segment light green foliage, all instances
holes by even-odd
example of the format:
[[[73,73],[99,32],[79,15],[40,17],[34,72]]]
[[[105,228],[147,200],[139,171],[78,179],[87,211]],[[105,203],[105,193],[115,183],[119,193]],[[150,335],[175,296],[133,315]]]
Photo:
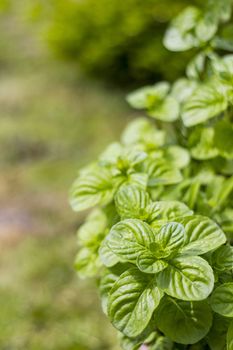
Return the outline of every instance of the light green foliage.
[[[81,171],[71,194],[71,202],[76,210],[87,209],[98,203],[105,227],[103,235],[89,234],[95,239],[95,250],[87,260],[85,253],[88,248],[85,242],[79,254],[84,254],[83,262],[76,267],[81,274],[90,275],[90,269],[100,280],[100,288],[104,309],[114,326],[123,334],[122,347],[127,350],[137,350],[143,343],[150,350],[204,349],[219,350],[232,349],[233,287],[233,140],[233,89],[233,64],[232,55],[221,55],[214,51],[219,26],[230,20],[232,0],[219,1],[209,1],[204,11],[191,6],[173,20],[164,40],[167,48],[178,51],[198,47],[200,51],[187,67],[187,77],[180,79],[172,85],[164,81],[139,89],[127,97],[128,102],[137,109],[145,110],[153,121],[142,118],[132,122],[123,133],[121,142],[110,145],[95,164]],[[95,233],[99,232],[98,225],[94,225]]]

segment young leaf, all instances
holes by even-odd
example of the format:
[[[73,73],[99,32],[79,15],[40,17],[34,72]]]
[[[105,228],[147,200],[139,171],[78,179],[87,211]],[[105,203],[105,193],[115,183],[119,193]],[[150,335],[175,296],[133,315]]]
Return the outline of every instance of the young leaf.
[[[194,32],[193,34],[193,29],[195,28],[200,17],[201,13],[199,9],[193,6],[190,6],[185,9],[172,21],[170,26],[166,32],[163,43],[165,47],[169,50],[174,51],[184,51],[199,45],[199,41],[196,37]]]
[[[160,82],[152,86],[147,86],[139,89],[135,91],[127,96],[127,102],[133,107],[137,109],[150,109],[154,107],[155,105],[159,103],[164,99],[168,92],[170,87],[169,83],[165,82]]]
[[[182,179],[182,175],[180,171],[169,164],[164,160],[158,159],[147,159],[144,164],[144,172],[146,172],[147,173],[149,177],[148,184],[149,187],[152,187],[160,185],[167,185],[179,183]]]
[[[212,266],[216,269],[220,271],[230,270],[233,269],[233,247],[227,244],[227,245],[222,246],[215,251],[212,255]]]
[[[153,313],[159,304],[163,294],[156,285],[155,279],[148,275],[141,273],[138,269],[132,268],[122,274],[113,286],[110,292],[108,308],[108,314],[114,326],[128,337],[136,337],[142,333],[150,321]]]
[[[228,317],[233,317],[233,283],[225,283],[216,288],[213,293],[211,297],[211,306],[213,310],[223,316]]]
[[[225,110],[228,106],[227,97],[225,89],[221,85],[217,86],[213,84],[206,84],[199,87],[195,90],[193,94],[184,105],[183,110],[181,114],[182,119],[186,127],[190,127],[204,122],[216,116]]]
[[[169,146],[165,151],[165,157],[169,163],[171,163],[175,168],[182,169],[188,166],[188,165],[190,161],[190,157],[189,152],[185,149],[181,147],[177,146]]]
[[[172,299],[173,298],[164,297],[155,313],[155,318],[158,328],[168,337],[173,341],[182,344],[193,344],[205,337],[209,330],[211,326],[212,320],[212,315],[211,310],[209,306],[205,301],[199,302],[188,302]]]
[[[119,259],[112,251],[108,246],[106,243],[106,239],[105,241],[103,241],[99,249],[99,253],[100,259],[105,266],[110,267],[114,266],[115,265],[119,262]]]
[[[167,294],[178,299],[190,301],[201,300],[206,299],[213,289],[214,285],[214,277],[213,272],[210,266],[203,258],[197,257],[184,256],[169,261],[169,266],[164,270],[158,273],[157,278],[158,287],[164,291]]]
[[[134,144],[146,145],[149,149],[157,148],[165,143],[165,135],[166,137],[165,131],[157,129],[154,124],[149,121],[145,118],[139,118],[134,121],[133,121],[128,125],[123,133],[122,138],[122,142],[126,145],[136,145]]]
[[[104,205],[108,203],[112,200],[114,192],[113,184],[112,179],[110,172],[103,168],[104,169],[96,169],[95,171],[86,173],[80,176],[74,183],[71,190],[70,197],[70,202],[72,207],[74,211],[79,211],[87,209],[94,206],[98,204],[100,205]]]
[[[167,122],[172,122],[176,120],[178,118],[179,114],[179,104],[176,100],[176,99],[171,96],[167,96],[163,101],[159,102],[153,106],[153,107],[148,110],[148,114],[149,116],[162,121]]]
[[[159,231],[156,236],[156,239],[159,244],[164,251],[165,252],[170,255],[170,254],[175,252],[183,246],[184,242],[185,235],[185,231],[183,225],[180,224],[175,222],[170,222],[168,223],[163,225]]]
[[[168,264],[165,260],[161,260],[156,257],[156,255],[151,252],[147,251],[140,253],[139,255],[136,262],[139,269],[143,272],[148,273],[155,274],[165,269],[168,265]]]
[[[107,245],[112,251],[112,252],[118,256],[121,261],[126,261],[136,263],[137,257],[141,252],[150,251],[150,246],[154,241],[154,234],[152,230],[149,225],[142,221],[135,219],[129,219],[120,222],[114,226],[112,228],[110,232],[105,241]]]
[[[148,213],[147,208],[150,203],[150,198],[148,193],[134,186],[122,186],[120,190],[117,193],[115,197],[115,202],[117,210],[122,219],[133,218],[135,218],[143,220],[147,218],[148,217]]]
[[[75,260],[75,268],[78,272],[79,276],[83,278],[87,277],[91,277],[96,276],[102,264],[96,251],[95,250],[84,247],[78,253]]]
[[[156,227],[158,219],[159,220],[176,221],[175,219],[180,217],[189,216],[193,214],[193,211],[188,208],[184,203],[177,201],[160,201],[156,202],[153,202],[150,206],[150,211],[151,213],[149,218],[149,222],[153,227],[153,223]]]
[[[205,160],[214,158],[219,155],[219,151],[216,147],[214,140],[214,128],[210,127],[206,128],[200,129],[200,133],[195,132],[196,136],[198,136],[198,143],[194,146],[192,147],[191,152],[192,157],[199,160]]]
[[[207,217],[197,215],[193,216],[187,216],[183,218],[178,218],[176,221],[180,223],[184,226],[186,234],[184,245],[180,250],[180,253],[184,254],[195,255],[200,255],[217,248],[226,242],[226,236],[218,225],[213,221]]]

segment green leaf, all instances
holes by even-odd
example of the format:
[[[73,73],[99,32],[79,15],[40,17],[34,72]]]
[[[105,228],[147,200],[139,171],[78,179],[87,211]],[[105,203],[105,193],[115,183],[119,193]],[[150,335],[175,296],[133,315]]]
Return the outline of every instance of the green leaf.
[[[137,109],[150,109],[152,108],[159,103],[164,99],[168,92],[170,87],[169,83],[165,82],[160,82],[152,86],[147,86],[139,89],[135,91],[127,96],[127,102],[133,107]]]
[[[106,241],[103,241],[99,249],[99,253],[100,259],[105,266],[110,267],[114,266],[115,265],[119,262],[119,259],[112,251],[108,246],[106,243]]]
[[[158,273],[157,278],[158,287],[164,291],[167,294],[178,299],[190,301],[201,300],[206,299],[213,289],[214,283],[214,277],[213,272],[210,266],[203,258],[197,257],[183,256],[169,261],[169,266],[163,271]]]
[[[156,338],[155,344],[153,344],[150,348],[150,350],[172,350],[173,348],[173,342],[168,338],[163,336],[159,336],[157,340]]]
[[[215,251],[212,255],[212,267],[220,271],[230,270],[233,269],[233,247],[227,244],[227,245],[222,246]]]
[[[181,103],[182,103],[187,100],[186,99],[190,97],[195,89],[196,89],[198,84],[195,81],[186,79],[187,78],[179,78],[174,84],[172,88],[171,95]]]
[[[158,259],[152,252],[146,251],[141,253],[140,253],[137,259],[137,265],[138,267],[142,272],[155,274],[165,269],[168,265],[168,264],[166,261]]]
[[[148,186],[152,187],[160,185],[167,185],[179,183],[182,179],[182,176],[180,171],[169,164],[164,160],[158,159],[150,159],[152,158],[145,160],[144,167],[144,171],[149,175]]]
[[[145,191],[147,187],[148,179],[148,175],[145,173],[133,173],[129,175],[128,174],[127,181],[126,179],[125,184],[133,185],[139,188],[140,189]]]
[[[168,337],[173,341],[182,344],[193,344],[205,337],[209,330],[211,326],[212,320],[212,315],[211,310],[209,306],[205,301],[201,302],[188,302],[177,300],[171,298],[165,297],[161,302],[155,314],[155,318],[158,328]]]
[[[163,101],[158,103],[152,107],[148,110],[148,114],[149,116],[162,121],[167,122],[172,122],[176,120],[178,118],[179,114],[179,104],[176,100],[176,99],[171,96],[167,96]]]
[[[216,288],[211,296],[211,306],[214,311],[219,314],[226,317],[233,317],[233,282],[231,283],[227,283],[223,284]]]
[[[213,186],[209,186],[211,187],[209,188],[213,190],[213,193],[211,197],[208,201],[209,204],[214,208],[220,208],[228,203],[227,202],[227,201],[233,191],[233,176],[227,179],[224,178],[219,176],[214,179],[217,181],[213,181]]]
[[[157,148],[165,143],[165,131],[157,129],[153,123],[145,118],[137,118],[137,119],[133,121],[128,125],[123,133],[122,138],[122,142],[126,145],[130,145],[139,144],[144,146],[146,145],[149,149],[153,148]]]
[[[226,242],[226,236],[218,225],[213,221],[207,217],[197,215],[193,216],[187,216],[183,218],[178,218],[176,221],[180,223],[184,226],[186,234],[184,245],[180,250],[180,253],[184,254],[195,255],[200,255],[217,248]]]
[[[233,350],[233,321],[232,321],[229,326],[229,328],[227,334],[227,350]]]
[[[150,203],[150,198],[148,193],[134,186],[122,186],[120,190],[117,193],[115,197],[115,202],[117,210],[121,218],[124,219],[131,218],[135,218],[143,220],[147,218],[148,217],[148,213],[147,208]]]
[[[141,273],[138,269],[132,268],[121,275],[112,288],[109,295],[108,314],[114,326],[128,337],[136,337],[142,333],[150,321],[153,313],[159,304],[163,294],[156,285],[155,279],[148,275]]]
[[[208,332],[207,338],[208,346],[209,344],[211,350],[225,350],[226,348],[226,336],[229,325],[229,319],[222,317],[218,314],[214,314],[213,323],[209,333]]]
[[[202,75],[203,71],[204,72],[206,60],[207,55],[206,55],[205,51],[202,51],[196,55],[189,63],[186,69],[186,73],[189,79],[199,80],[201,79]],[[197,82],[193,82],[193,80],[191,81],[193,84],[193,88],[191,92],[187,97],[187,98],[190,97],[193,92],[198,85]]]
[[[92,277],[96,275],[99,271],[99,270],[102,265],[102,264],[96,251],[92,249],[87,248],[83,247],[78,253],[75,260],[75,268],[78,272],[79,276],[83,278],[88,277]]]
[[[156,201],[158,202],[153,202],[150,207],[150,211],[151,213],[149,218],[149,222],[151,226],[155,225],[156,227],[158,220],[176,221],[175,219],[180,217],[189,216],[193,214],[193,211],[188,208],[184,203],[177,201]]]
[[[175,251],[175,252],[183,246],[184,242],[185,235],[185,231],[183,225],[180,224],[175,222],[170,222],[165,224],[164,224],[159,231],[156,236],[156,239],[159,244],[166,254],[168,256]]]
[[[129,219],[120,222],[114,226],[112,228],[109,234],[106,238],[106,245],[111,249],[113,253],[117,255],[121,261],[126,261],[136,263],[137,257],[141,252],[150,251],[150,246],[155,240],[153,231],[148,224],[139,220],[135,219]]]
[[[193,32],[193,30],[196,26],[201,14],[200,10],[194,6],[190,6],[185,9],[172,21],[170,26],[166,32],[163,43],[165,47],[169,50],[174,51],[184,51],[194,47],[198,46],[200,42],[198,40]]]
[[[204,122],[216,116],[222,112],[227,108],[228,104],[227,98],[226,91],[221,85],[219,86],[215,83],[210,84],[201,86],[196,89],[193,94],[187,101],[184,105],[181,115],[183,122],[186,127],[190,127]]]
[[[198,134],[196,131],[196,136],[198,136],[198,142],[193,148],[192,146],[191,153],[192,157],[199,160],[205,160],[214,158],[219,155],[219,151],[216,147],[214,140],[214,135],[215,133],[214,128],[210,127],[206,127],[208,128],[203,128]]]
[[[97,245],[102,241],[106,234],[107,224],[107,219],[105,213],[99,209],[94,209],[88,216],[84,224],[79,228],[78,232],[78,236],[79,242],[87,247],[91,247]]]
[[[203,41],[207,42],[208,41],[214,36],[217,31],[218,27],[218,18],[215,17],[211,12],[212,11],[206,11],[206,12],[202,18],[198,21],[195,32],[198,39],[203,42]]]
[[[114,192],[113,184],[112,179],[110,172],[103,168],[101,169],[99,168],[92,172],[88,172],[80,176],[74,183],[71,189],[70,198],[70,203],[74,211],[79,211],[87,209],[94,206],[98,204],[100,205],[104,205],[108,203],[112,200]]]
[[[188,150],[185,149],[179,146],[169,146],[165,151],[165,157],[168,162],[176,168],[181,169],[187,167],[190,161],[190,156]]]
[[[215,146],[223,157],[230,158],[228,159],[233,158],[233,125],[229,122],[223,120],[216,125],[214,131],[214,137],[213,139]]]
[[[106,273],[101,277],[99,285],[99,289],[100,291],[102,308],[105,314],[107,314],[107,308],[109,293],[111,290],[114,284],[117,280],[120,277],[116,274],[112,273],[108,271],[106,271]]]

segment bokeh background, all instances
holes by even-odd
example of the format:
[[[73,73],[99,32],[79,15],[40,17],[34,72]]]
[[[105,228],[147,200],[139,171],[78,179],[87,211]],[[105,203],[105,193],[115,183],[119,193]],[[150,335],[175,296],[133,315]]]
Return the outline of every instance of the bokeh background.
[[[76,252],[76,231],[86,213],[77,215],[71,211],[68,202],[69,188],[79,168],[94,158],[108,143],[117,139],[127,122],[137,115],[127,105],[124,98],[126,93],[136,87],[163,79],[173,80],[182,73],[191,53],[181,54],[171,54],[162,47],[162,36],[169,20],[188,4],[201,1],[179,0],[0,0],[0,222],[0,350],[119,350],[115,332],[102,314],[94,281],[85,281],[78,279],[73,268],[73,263]]]

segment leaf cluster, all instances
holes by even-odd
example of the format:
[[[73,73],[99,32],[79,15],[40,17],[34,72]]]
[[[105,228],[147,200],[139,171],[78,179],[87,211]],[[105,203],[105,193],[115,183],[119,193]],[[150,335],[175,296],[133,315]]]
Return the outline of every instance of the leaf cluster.
[[[210,1],[204,11],[190,6],[173,20],[164,38],[165,46],[171,50],[180,51],[198,47],[199,51],[187,68],[187,75],[174,83],[162,82],[139,89],[126,98],[135,109],[145,110],[152,121],[142,117],[129,124],[123,134],[120,142],[111,144],[100,156],[96,162],[81,170],[71,190],[71,204],[74,210],[79,211],[99,205],[88,217],[86,223],[79,229],[79,242],[81,246],[76,261],[77,269],[82,276],[97,276],[103,309],[121,335],[121,343],[124,350],[137,350],[143,343],[150,350],[206,349],[217,350],[233,350],[233,128],[233,55],[220,53],[214,49],[224,44],[230,51],[230,41],[221,38],[222,25],[231,19],[232,0]]]

